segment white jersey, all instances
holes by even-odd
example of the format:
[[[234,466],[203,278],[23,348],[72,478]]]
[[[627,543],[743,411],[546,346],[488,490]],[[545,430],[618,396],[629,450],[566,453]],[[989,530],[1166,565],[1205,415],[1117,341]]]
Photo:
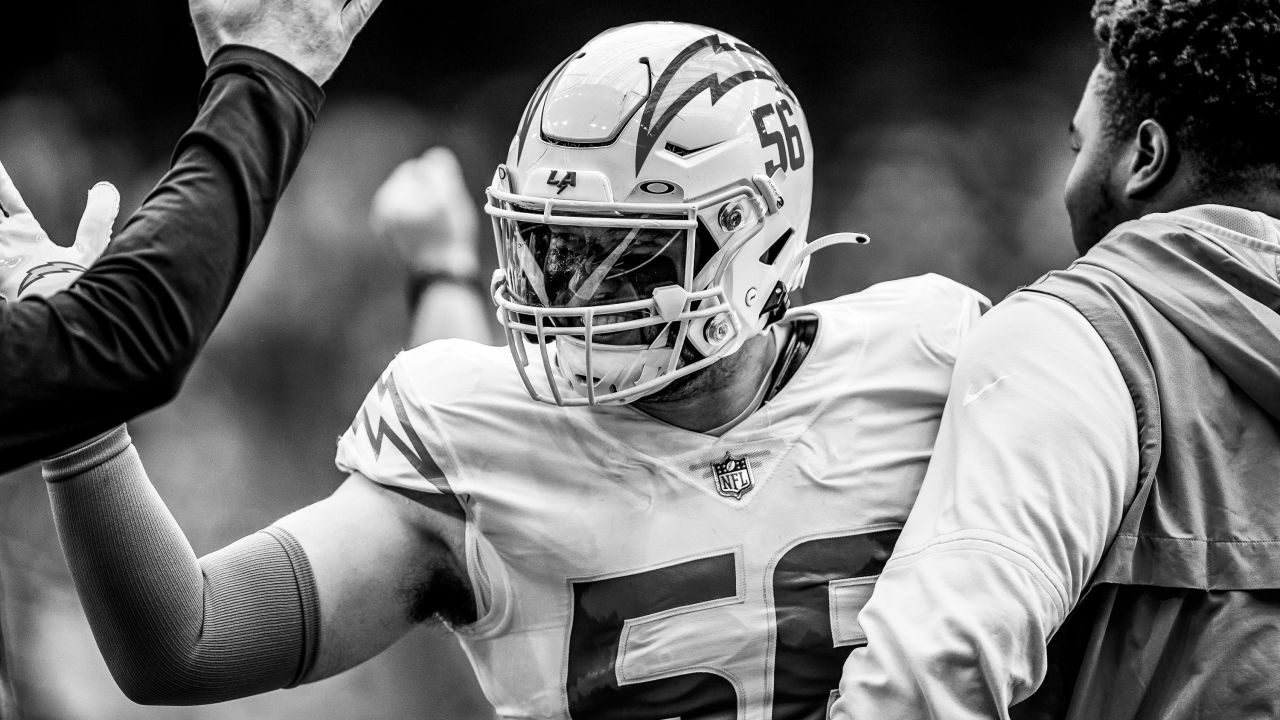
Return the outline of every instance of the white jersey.
[[[487,598],[478,621],[457,631],[486,694],[503,718],[735,718],[739,720],[823,718],[850,649],[866,641],[857,618],[911,508],[931,454],[959,342],[987,303],[979,294],[942,277],[932,275],[880,284],[857,294],[792,310],[785,322],[816,317],[819,327],[811,351],[789,383],[770,401],[721,437],[679,429],[625,406],[559,408],[530,400],[505,348],[441,340],[399,354],[339,442],[338,466],[383,484],[456,496],[466,511],[467,565],[477,596]]]

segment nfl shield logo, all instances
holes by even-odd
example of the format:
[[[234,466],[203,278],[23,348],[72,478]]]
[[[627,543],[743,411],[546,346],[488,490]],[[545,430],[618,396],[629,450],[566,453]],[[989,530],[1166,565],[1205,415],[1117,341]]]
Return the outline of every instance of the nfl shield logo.
[[[753,488],[753,480],[748,459],[744,457],[736,457],[727,451],[722,461],[712,461],[712,468],[718,493],[724,496],[739,499]]]

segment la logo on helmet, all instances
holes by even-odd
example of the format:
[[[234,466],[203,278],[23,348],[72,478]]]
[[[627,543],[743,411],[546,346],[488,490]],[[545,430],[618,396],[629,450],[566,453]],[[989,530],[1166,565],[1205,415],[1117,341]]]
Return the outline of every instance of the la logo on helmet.
[[[558,178],[559,170],[552,170],[549,175],[547,180],[547,184],[553,186],[558,187],[557,195],[561,194],[568,187],[576,187],[577,171],[566,171],[563,177]]]

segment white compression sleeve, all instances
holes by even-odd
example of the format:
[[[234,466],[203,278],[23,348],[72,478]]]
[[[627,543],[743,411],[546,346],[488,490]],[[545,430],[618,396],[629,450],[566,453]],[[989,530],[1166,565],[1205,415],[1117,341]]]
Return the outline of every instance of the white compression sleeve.
[[[197,560],[190,545],[151,484],[123,426],[95,442],[43,463],[55,521],[77,590],[99,646],[116,681],[133,701],[149,704],[182,704],[218,702],[298,684],[313,661],[318,638],[319,613],[316,588],[308,560],[292,534],[273,526]]]

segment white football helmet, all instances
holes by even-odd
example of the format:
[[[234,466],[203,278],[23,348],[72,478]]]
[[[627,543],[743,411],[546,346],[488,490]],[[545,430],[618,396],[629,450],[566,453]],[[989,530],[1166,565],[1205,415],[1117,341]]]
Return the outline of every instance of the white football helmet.
[[[865,236],[842,234],[806,245],[812,186],[812,146],[801,106],[772,65],[756,49],[720,31],[688,24],[651,22],[618,27],[597,36],[559,65],[541,84],[526,109],[504,165],[497,167],[485,211],[492,217],[500,267],[491,285],[499,317],[527,390],[537,400],[566,406],[635,401],[732,353],[783,315],[791,291],[802,285],[811,251],[836,242],[865,242]]]

